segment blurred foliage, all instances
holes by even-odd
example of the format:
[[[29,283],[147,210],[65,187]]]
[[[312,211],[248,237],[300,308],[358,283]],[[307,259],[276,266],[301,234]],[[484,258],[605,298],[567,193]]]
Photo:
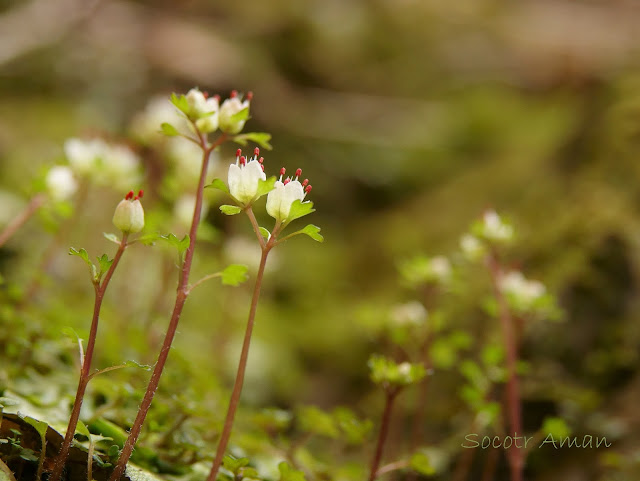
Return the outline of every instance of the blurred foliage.
[[[324,245],[296,237],[274,251],[265,279],[240,412],[230,452],[270,479],[361,479],[375,440],[368,432],[378,423],[382,400],[365,367],[372,352],[381,352],[400,362],[430,359],[427,396],[420,443],[409,442],[421,387],[404,395],[389,438],[388,462],[399,459],[436,479],[450,479],[462,460],[460,445],[470,428],[496,433],[504,366],[498,323],[492,316],[488,276],[481,265],[467,265],[458,249],[459,236],[490,206],[510,218],[518,237],[503,259],[505,265],[545,284],[564,312],[564,322],[548,323],[546,318],[527,319],[522,339],[524,425],[530,434],[543,429],[604,436],[616,443],[607,450],[531,450],[527,480],[631,480],[640,473],[637,399],[640,394],[639,359],[640,179],[640,11],[632,1],[528,1],[511,3],[488,0],[393,2],[388,0],[235,2],[167,1],[4,0],[0,2],[0,226],[6,224],[39,188],[46,167],[64,162],[63,143],[70,137],[98,137],[134,147],[144,166],[145,205],[148,226],[169,226],[178,244],[186,233],[173,210],[184,182],[175,175],[176,164],[130,135],[131,121],[152,97],[199,87],[210,92],[254,91],[249,130],[272,132],[273,151],[264,156],[270,173],[300,167],[313,182],[314,223],[323,226]],[[62,332],[68,326],[86,340],[93,295],[84,265],[67,255],[70,246],[84,246],[91,257],[116,250],[101,234],[110,231],[113,208],[124,193],[105,185],[82,185],[75,205],[45,209],[0,250],[0,397],[19,400],[17,410],[63,428],[76,381],[77,343]],[[192,293],[135,461],[151,470],[177,475],[188,465],[193,479],[203,479],[222,424],[258,260],[247,220],[219,213],[222,195],[210,189],[192,280],[236,262],[249,265],[250,281],[237,289],[209,282]],[[105,301],[95,365],[102,368],[132,360],[151,365],[167,324],[177,276],[172,240],[152,246],[134,245],[124,258]],[[130,427],[149,373],[129,367],[95,377],[81,416],[92,433],[112,437]],[[393,324],[393,308],[417,299],[428,311],[424,329]],[[449,255],[453,271],[445,286],[436,285],[427,258]],[[224,176],[236,147],[226,147],[213,160],[213,177]],[[478,452],[468,479],[479,479],[488,453]],[[494,479],[508,479],[502,457]],[[429,450],[424,460],[414,449],[420,445]],[[388,474],[404,480],[404,467]]]

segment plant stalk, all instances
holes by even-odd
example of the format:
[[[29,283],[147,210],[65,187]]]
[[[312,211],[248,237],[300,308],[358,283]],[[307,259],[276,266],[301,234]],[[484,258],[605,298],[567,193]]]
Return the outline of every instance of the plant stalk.
[[[235,381],[226,416],[222,433],[218,445],[214,462],[206,481],[215,481],[222,462],[223,457],[226,450],[232,429],[235,415],[240,399],[244,380],[250,345],[252,333],[255,321],[255,316],[261,288],[263,276],[268,255],[273,246],[277,228],[272,235],[272,237],[263,245],[261,241],[262,253],[253,293],[249,315],[242,348]],[[253,213],[250,208],[247,211],[254,227],[256,225]],[[262,240],[261,234],[256,229],[256,235]]]
[[[518,433],[523,434],[521,409],[519,389],[519,382],[516,370],[517,366],[518,350],[514,329],[513,320],[505,297],[500,286],[500,281],[502,274],[501,267],[496,255],[493,253],[488,256],[487,262],[491,278],[494,294],[498,303],[499,315],[507,361],[508,376],[506,390],[506,403],[510,432],[517,437]],[[524,460],[523,453],[514,445],[507,452],[510,468],[512,481],[523,481]]]
[[[378,469],[381,461],[385,442],[386,440],[391,422],[391,418],[393,407],[393,405],[399,391],[398,389],[391,388],[385,390],[385,403],[380,430],[379,433],[375,452],[371,463],[369,481],[373,481],[378,477],[379,473]]]
[[[82,364],[78,386],[76,395],[65,437],[58,456],[55,462],[54,469],[49,481],[59,481],[63,471],[69,452],[70,447],[75,433],[80,414],[87,385],[91,377],[91,367],[98,327],[100,311],[106,290],[117,266],[127,246],[127,240],[128,234],[125,233],[121,241],[113,261],[102,282],[94,281],[95,298],[93,316],[86,350]]]
[[[34,196],[23,210],[13,219],[9,223],[1,233],[0,231],[0,247],[2,247],[15,233],[18,229],[28,221],[43,204],[45,202],[46,198],[45,194],[41,193]]]
[[[203,150],[203,158],[198,187],[196,194],[196,203],[192,222],[189,233],[190,241],[182,264],[175,304],[166,334],[146,391],[131,429],[109,481],[119,481],[123,475],[138,438],[154,397],[175,336],[182,311],[188,295],[189,285],[189,275],[191,270],[194,253],[198,227],[200,222],[204,188],[208,167],[209,156],[214,149],[227,139],[223,133],[212,145],[208,146],[206,138],[203,134],[199,134],[200,145]]]

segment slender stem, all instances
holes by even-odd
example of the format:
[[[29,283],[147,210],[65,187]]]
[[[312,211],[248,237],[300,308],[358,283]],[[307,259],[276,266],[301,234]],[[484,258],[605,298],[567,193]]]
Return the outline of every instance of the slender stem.
[[[112,263],[104,277],[101,283],[94,282],[95,297],[93,314],[87,346],[81,368],[80,376],[76,395],[65,437],[58,456],[55,462],[54,469],[49,481],[58,481],[62,474],[76,429],[87,385],[91,377],[91,367],[98,327],[100,311],[103,299],[107,288],[115,270],[127,246],[127,239],[128,235],[124,234]]]
[[[250,220],[255,233],[258,240],[262,249],[266,248],[265,247],[267,242],[262,235],[260,231],[260,227],[256,219],[250,204],[245,210]]]
[[[273,245],[273,241],[277,229],[274,229],[274,233],[271,238],[263,248],[259,267],[257,275],[244,339],[239,362],[235,381],[226,416],[222,433],[218,445],[214,462],[208,477],[206,481],[215,481],[230,437],[236,411],[239,403],[243,385],[251,339],[262,281],[267,259],[269,252]],[[261,238],[259,231],[255,234]],[[252,212],[249,207],[246,213]]]
[[[389,389],[385,390],[386,397],[382,420],[377,442],[376,449],[372,461],[370,470],[369,481],[373,481],[379,476],[378,468],[380,464],[382,457],[384,446],[391,422],[391,417],[393,408],[393,404],[399,391],[398,389]]]
[[[523,434],[521,408],[519,390],[519,382],[516,370],[518,352],[513,322],[507,302],[500,286],[500,281],[502,274],[501,267],[496,255],[493,253],[488,256],[487,261],[495,297],[498,303],[499,315],[507,361],[507,368],[508,372],[506,400],[510,432],[515,436]],[[514,445],[507,451],[512,481],[523,481],[524,458],[520,449]]]
[[[29,218],[33,216],[46,200],[45,194],[41,193],[31,198],[31,199],[25,208],[13,219],[9,223],[1,233],[0,231],[0,247],[2,247],[15,233],[20,227],[26,223]]]
[[[381,467],[377,471],[377,475],[380,476],[397,470],[406,468],[410,466],[410,462],[406,460],[401,460],[391,463],[387,464]]]
[[[153,400],[176,333],[182,311],[188,295],[189,274],[191,270],[195,247],[198,228],[200,221],[203,199],[204,183],[205,185],[210,153],[225,140],[227,135],[223,134],[212,144],[208,146],[205,134],[199,134],[200,145],[203,150],[203,156],[200,177],[196,195],[196,203],[189,234],[190,238],[190,243],[186,251],[181,270],[174,307],[166,334],[146,391],[127,439],[124,445],[116,466],[109,479],[111,481],[119,481],[123,475],[128,461],[132,453]]]
[[[190,285],[187,292],[190,293],[194,288],[207,281],[214,278],[221,277],[222,273],[220,272],[219,272],[207,275],[200,279],[196,282],[194,284]]]

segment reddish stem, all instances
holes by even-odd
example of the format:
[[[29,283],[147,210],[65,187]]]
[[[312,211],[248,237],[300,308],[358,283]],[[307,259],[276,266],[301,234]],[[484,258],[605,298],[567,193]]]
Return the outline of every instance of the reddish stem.
[[[507,393],[507,408],[510,433],[515,436],[523,434],[521,408],[519,390],[519,382],[516,371],[518,354],[513,322],[507,302],[500,286],[500,281],[502,274],[501,268],[496,255],[493,253],[488,256],[487,261],[495,297],[498,303],[499,315],[507,361],[508,376],[506,389]],[[511,473],[511,481],[523,481],[524,458],[520,449],[514,445],[507,452]]]
[[[91,367],[98,327],[100,311],[103,299],[110,281],[117,266],[127,246],[127,240],[128,234],[124,234],[112,263],[101,283],[94,281],[95,298],[93,314],[89,337],[83,363],[81,367],[80,377],[76,395],[65,437],[58,456],[55,462],[54,469],[49,481],[58,481],[62,474],[76,429],[85,393],[91,374]]]
[[[34,215],[36,211],[40,208],[46,199],[44,194],[41,193],[34,196],[23,210],[13,219],[9,223],[1,233],[0,231],[0,247],[2,247],[14,234],[20,227],[26,223],[28,219]]]
[[[372,461],[370,470],[369,481],[374,481],[379,474],[378,470],[382,457],[384,446],[388,433],[391,422],[391,418],[394,402],[399,390],[393,388],[385,389],[385,404],[379,433],[375,452]]]
[[[257,227],[257,223],[250,206],[246,211],[254,227],[256,235],[261,243],[262,253],[253,293],[249,315],[235,381],[220,439],[218,443],[215,459],[208,477],[206,481],[215,481],[225,453],[231,433],[237,408],[239,404],[244,380],[250,345],[255,318],[261,287],[264,272],[268,255],[271,249],[274,246],[278,228],[275,229],[269,241],[263,244],[263,239]]]
[[[199,134],[200,145],[203,150],[203,158],[198,188],[196,194],[196,203],[192,223],[189,234],[190,238],[190,243],[186,251],[181,270],[175,303],[172,314],[159,355],[135,420],[119,457],[118,462],[109,479],[111,481],[119,481],[123,475],[128,461],[132,453],[153,400],[176,333],[182,311],[188,295],[189,279],[194,253],[198,227],[200,222],[204,187],[207,173],[209,156],[214,149],[227,139],[224,133],[209,147],[205,135]]]

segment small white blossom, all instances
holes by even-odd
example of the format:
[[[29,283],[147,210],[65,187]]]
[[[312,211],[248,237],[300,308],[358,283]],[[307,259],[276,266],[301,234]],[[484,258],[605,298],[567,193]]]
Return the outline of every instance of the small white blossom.
[[[102,157],[108,148],[107,144],[101,139],[83,140],[75,138],[71,138],[66,141],[64,145],[65,154],[72,169],[80,175],[87,175],[93,173],[98,166]]]
[[[286,221],[290,213],[292,204],[297,200],[302,202],[307,194],[311,189],[306,178],[301,184],[298,179],[302,173],[301,169],[297,169],[295,175],[295,179],[289,178],[283,179],[286,170],[282,168],[280,174],[280,180],[276,181],[273,190],[269,192],[267,199],[266,206],[267,213],[278,221],[282,222]]]
[[[241,155],[241,149],[237,150],[236,163],[229,166],[228,177],[228,184],[230,195],[244,206],[248,205],[254,200],[257,195],[260,180],[267,180],[262,163],[263,158],[257,159],[259,151],[256,147],[253,159],[247,159]]]
[[[412,365],[408,362],[402,362],[402,363],[398,365],[398,372],[404,383],[411,383],[413,380],[411,375],[412,371]]]
[[[246,120],[234,120],[233,117],[244,109],[248,109],[250,105],[250,101],[252,97],[251,93],[247,94],[244,101],[241,101],[237,91],[233,91],[230,97],[223,102],[219,110],[219,127],[223,132],[231,134],[238,134],[244,127]]]
[[[512,239],[514,234],[512,226],[503,222],[499,215],[494,210],[486,211],[483,217],[483,224],[482,233],[483,237],[490,241],[503,242],[507,242]]]
[[[485,248],[480,240],[476,237],[470,234],[464,234],[460,240],[460,246],[464,255],[470,260],[474,261],[477,260],[483,256],[485,252]]]
[[[190,115],[196,118],[196,125],[201,132],[208,133],[217,130],[219,121],[219,99],[217,96],[209,97],[198,89],[194,88],[189,91],[186,96],[187,101],[191,110]]]
[[[417,326],[421,325],[426,321],[428,314],[424,306],[419,301],[412,301],[407,303],[398,305],[393,308],[391,313],[391,317],[394,323],[401,326],[410,325]]]
[[[162,96],[153,98],[149,101],[144,110],[135,115],[131,123],[130,131],[136,139],[145,144],[152,144],[167,139],[161,134],[160,130],[163,123],[167,123],[174,126],[180,133],[187,133],[188,129],[186,119],[180,115],[174,106],[168,101],[166,97]]]
[[[526,279],[520,271],[511,271],[501,277],[500,282],[500,286],[504,293],[508,296],[515,302],[517,306],[525,310],[531,308],[540,298],[546,294],[546,287],[540,282]]]
[[[141,231],[144,226],[144,211],[139,199],[143,196],[143,192],[139,191],[138,195],[134,197],[134,192],[130,191],[125,198],[116,207],[112,221],[116,227],[125,233],[136,233]]]
[[[54,200],[67,200],[76,192],[78,185],[70,168],[65,166],[53,166],[48,172],[45,181],[48,192]]]

